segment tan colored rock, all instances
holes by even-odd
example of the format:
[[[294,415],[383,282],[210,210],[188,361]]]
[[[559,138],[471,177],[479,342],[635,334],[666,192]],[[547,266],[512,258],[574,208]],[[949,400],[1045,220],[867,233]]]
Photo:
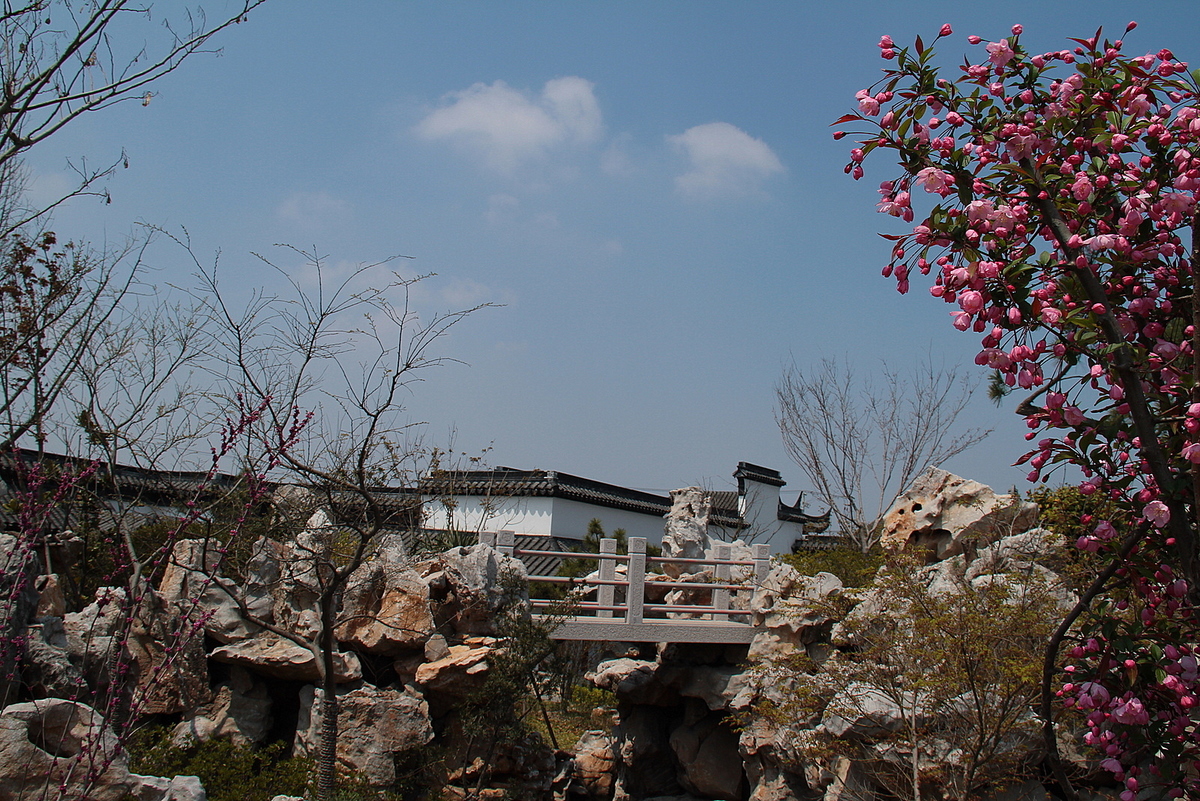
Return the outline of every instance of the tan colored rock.
[[[341,641],[369,653],[395,656],[404,650],[420,649],[434,631],[434,622],[430,608],[428,587],[418,574],[393,557],[391,549],[380,548],[381,556],[365,562],[348,579],[343,598],[343,606],[335,636]]]
[[[412,749],[427,745],[434,737],[428,704],[419,694],[411,690],[380,689],[368,685],[359,688],[338,691],[338,724],[337,759],[340,766],[364,776],[372,786],[382,787],[396,782],[395,761],[397,757]],[[307,686],[301,693],[301,708],[296,737],[296,750],[302,754],[316,756],[320,746],[322,690]]]
[[[678,700],[678,695],[661,680],[658,673],[662,666],[658,662],[623,657],[602,662],[592,671],[586,674],[585,680],[602,689],[608,690],[616,694],[621,701],[637,704],[666,706],[675,704]]]
[[[972,558],[976,550],[1004,537],[1026,531],[1036,522],[1037,505],[1020,500],[1019,496],[999,495],[986,485],[956,476],[938,468],[930,467],[916,479],[883,516],[881,543],[887,549],[922,549],[938,560],[965,553]]]
[[[251,579],[240,583],[214,574],[220,566],[221,557],[211,540],[185,539],[176,542],[159,584],[159,592],[166,602],[178,609],[180,613],[196,619],[203,617],[205,633],[220,643],[228,643],[248,639],[262,630],[245,619],[239,609],[239,602],[245,602],[253,612],[270,621],[270,602],[254,596],[252,592],[255,582]],[[257,553],[261,548],[261,541],[254,546]]]
[[[88,801],[120,801],[139,789],[141,782],[129,772],[125,758],[115,738],[95,710],[81,703],[52,698],[38,701],[9,705],[0,716],[0,797],[8,801],[33,801],[45,798],[67,798]],[[89,765],[103,765],[109,760],[98,776],[89,776]],[[65,791],[59,792],[60,783],[66,783]]]
[[[110,679],[108,672],[116,665],[128,668],[135,680],[133,701],[140,714],[174,714],[190,712],[210,699],[202,636],[157,593],[147,591],[139,608],[130,611],[126,593],[122,588],[102,587],[97,590],[96,601],[77,613],[69,613],[63,619],[66,649],[82,667],[82,672],[95,692],[108,688]],[[133,623],[126,628],[125,621],[132,611]],[[125,646],[119,654],[113,654],[123,640]]]
[[[708,531],[711,513],[710,495],[698,487],[689,487],[670,491],[672,507],[666,516],[665,530],[662,542],[662,556],[692,559],[703,559],[710,546]],[[693,566],[686,563],[660,562],[662,571],[673,578],[692,571]]]
[[[448,648],[449,654],[444,658],[423,664],[417,668],[414,680],[428,691],[458,696],[462,696],[481,686],[490,667],[487,660],[495,648],[485,645],[474,647],[467,645],[453,645]]]
[[[35,588],[39,594],[36,610],[34,616],[38,618],[47,616],[62,617],[66,614],[66,602],[58,574],[46,574],[38,577],[35,582]]]
[[[188,620],[179,616],[157,593],[147,592],[141,607],[136,613],[127,643],[127,649],[136,679],[133,703],[139,714],[146,715],[188,713],[210,700],[211,696],[208,680],[208,671],[201,633],[192,629]]]
[[[574,791],[596,801],[603,801],[609,797],[615,777],[616,758],[611,735],[603,731],[586,731],[579,739],[572,750],[574,754],[571,786]]]
[[[174,745],[185,748],[196,742],[205,742],[213,738],[223,738],[240,745],[261,744],[265,741],[272,725],[271,702],[265,683],[256,680],[244,667],[232,666],[230,680],[217,688],[215,699],[201,710],[201,714],[178,724],[173,731],[172,741]]]
[[[747,797],[741,759],[738,748],[738,736],[718,716],[710,715],[692,724],[684,723],[670,734],[670,744],[679,763],[679,779],[684,788],[699,796],[723,799],[727,801],[742,801]]]
[[[506,556],[484,543],[473,546],[452,548],[417,568],[421,575],[431,582],[436,578],[445,588],[445,595],[439,620],[446,619],[459,634],[494,635],[496,618],[502,611],[517,608],[528,600],[528,580],[524,565],[520,560]]]
[[[321,678],[316,658],[311,650],[272,633],[265,632],[256,638],[222,646],[211,653],[210,657],[216,661],[243,666],[256,673],[281,679],[316,682]],[[335,652],[334,657],[335,680],[340,684],[362,679],[361,663],[352,652]]]

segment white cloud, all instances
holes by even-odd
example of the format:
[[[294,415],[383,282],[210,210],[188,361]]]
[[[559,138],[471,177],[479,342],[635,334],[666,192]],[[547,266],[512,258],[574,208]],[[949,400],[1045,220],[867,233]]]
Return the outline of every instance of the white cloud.
[[[692,199],[709,199],[724,196],[742,196],[759,191],[764,181],[772,175],[786,170],[769,145],[728,123],[714,122],[693,127],[681,134],[667,137],[667,141],[683,152],[690,164],[690,169],[676,178],[676,187],[681,194]]]
[[[478,83],[464,90],[447,94],[446,104],[427,115],[415,128],[417,134],[430,141],[445,140],[457,142],[478,153],[491,168],[509,174],[523,163],[543,158],[552,149],[571,144],[590,144],[600,137],[602,130],[601,112],[590,81],[577,77],[564,77],[547,81],[539,97],[515,90],[501,80],[491,84]]]
[[[631,134],[624,133],[614,137],[601,156],[600,165],[601,169],[605,174],[615,177],[627,177],[633,174],[634,166],[629,151],[632,141]]]
[[[343,224],[349,220],[352,215],[350,206],[346,201],[325,191],[316,192],[295,192],[286,197],[277,207],[275,213],[279,220],[304,228],[320,230]]]
[[[469,308],[485,303],[494,301],[495,295],[489,287],[473,280],[462,278],[456,278],[451,281],[449,285],[442,289],[440,293],[441,299],[454,308]]]

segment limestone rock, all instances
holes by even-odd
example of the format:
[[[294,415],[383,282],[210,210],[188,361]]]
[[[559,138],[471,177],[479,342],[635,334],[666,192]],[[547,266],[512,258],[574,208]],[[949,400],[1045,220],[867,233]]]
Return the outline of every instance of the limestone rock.
[[[989,487],[978,482],[962,478],[931,466],[916,479],[884,515],[881,539],[883,546],[890,549],[925,549],[937,560],[971,552],[1006,536],[1026,531],[1035,523],[1037,506],[1010,495],[998,495]]]
[[[571,787],[575,793],[596,801],[603,801],[609,797],[615,777],[616,758],[614,752],[614,742],[611,735],[602,731],[594,730],[583,733],[572,750],[574,754]]]
[[[380,689],[368,685],[350,690],[338,690],[338,716],[337,761],[342,767],[362,774],[372,786],[383,787],[396,782],[395,761],[397,757],[412,749],[427,745],[434,736],[428,705],[420,695],[410,690]],[[301,708],[296,737],[296,749],[303,754],[316,756],[320,746],[322,690],[307,686],[301,693]]]
[[[25,682],[35,694],[44,697],[68,698],[87,687],[81,672],[71,660],[67,648],[67,639],[61,618],[46,616],[38,619],[39,623],[29,626],[25,657],[26,663],[23,673]]]
[[[683,788],[679,784],[676,760],[669,743],[670,733],[679,722],[674,708],[667,710],[656,707],[634,705],[623,712],[620,724],[614,729],[615,751],[618,761],[617,776],[613,796],[614,801],[638,801],[656,796],[679,794]]]
[[[111,652],[115,645],[114,636],[123,617],[126,594],[122,588],[102,587],[96,591],[96,600],[78,612],[66,614],[62,620],[67,642],[66,647],[73,661],[79,665],[94,690],[107,686]]]
[[[48,574],[46,575],[38,576],[35,582],[35,588],[38,593],[38,598],[35,616],[39,618],[49,616],[61,618],[66,614],[66,602],[62,587],[62,583],[58,574]]]
[[[272,633],[264,632],[254,639],[242,641],[223,646],[213,651],[209,656],[216,661],[243,666],[256,673],[281,679],[317,682],[320,677],[318,664],[312,650]],[[335,652],[334,657],[334,678],[339,684],[356,681],[362,678],[361,664],[357,656],[349,652]]]
[[[108,673],[115,664],[131,672],[140,712],[144,714],[175,714],[192,710],[209,699],[207,669],[201,636],[193,631],[187,618],[179,615],[158,592],[148,591],[137,609],[130,609],[125,589],[102,586],[97,591],[95,601],[79,612],[67,614],[63,620],[67,651],[97,693],[108,687],[110,679]],[[113,652],[123,640],[125,645],[118,654]],[[133,621],[126,626],[127,617]]]
[[[375,557],[363,563],[348,579],[343,597],[343,607],[338,619],[343,621],[335,631],[339,641],[359,648],[369,653],[394,656],[405,650],[420,649],[435,629],[429,603],[429,589],[417,572],[406,568],[403,558],[389,542],[377,551]]]
[[[221,558],[211,541],[192,539],[177,541],[159,585],[160,595],[183,614],[197,618],[203,616],[205,633],[222,644],[244,640],[256,635],[262,629],[245,618],[239,608],[239,603],[244,603],[251,615],[267,622],[273,622],[270,589],[278,580],[278,544],[261,537],[254,545],[243,579],[238,582],[218,575]]]
[[[141,781],[129,773],[125,758],[114,737],[95,710],[81,703],[52,698],[38,701],[9,705],[0,714],[0,798],[25,801],[44,798],[48,789],[52,796],[90,801],[120,801],[140,787]],[[99,776],[89,776],[88,765],[100,765],[112,757]],[[59,783],[66,783],[65,792],[59,793]]]
[[[733,708],[735,698],[744,701],[749,697],[746,691],[751,679],[741,668],[730,666],[695,666],[677,667],[665,666],[660,669],[660,681],[674,689],[683,697],[696,698],[704,702],[709,710],[725,710]]]
[[[244,667],[232,666],[230,681],[219,686],[214,700],[201,710],[201,714],[178,724],[173,731],[172,742],[179,747],[187,747],[194,742],[205,742],[215,737],[225,738],[239,745],[260,744],[265,742],[272,725],[271,700],[264,683],[257,681]]]
[[[684,723],[670,734],[670,743],[680,767],[679,779],[684,788],[695,794],[705,797],[725,799],[729,801],[742,801],[747,797],[741,759],[738,750],[738,737],[719,716],[709,715],[694,723]]]
[[[140,783],[132,797],[138,801],[207,801],[207,794],[198,777],[194,776],[157,777],[149,776],[139,776],[135,774],[131,778]]]
[[[787,564],[780,563],[773,565],[762,585],[756,589],[750,602],[750,609],[754,613],[752,621],[758,629],[750,648],[748,659],[754,662],[786,657],[799,652],[806,652],[813,658],[820,656],[818,647],[826,641],[834,624],[830,600],[843,592],[842,582],[833,574],[822,572],[812,576],[803,576]]]
[[[1004,537],[992,544],[979,550],[975,559],[971,561],[965,574],[968,581],[981,574],[1026,571],[1050,557],[1062,547],[1059,543],[1060,538],[1051,532],[1041,528],[1035,528]]]
[[[147,591],[140,607],[136,610],[127,643],[128,661],[136,677],[135,697],[140,713],[146,715],[187,713],[210,699],[207,664],[203,648],[203,640],[186,619],[176,614],[157,593]]]
[[[849,736],[861,738],[881,737],[899,730],[904,724],[905,714],[912,714],[911,710],[904,710],[892,699],[879,690],[868,685],[853,682],[838,691],[826,709],[820,724],[821,728],[833,737],[843,738]]]
[[[447,656],[432,662],[423,663],[416,669],[414,681],[428,691],[442,693],[459,697],[464,696],[481,686],[490,667],[487,660],[494,650],[490,645],[484,645],[474,648],[467,645],[449,646]]]
[[[656,662],[623,657],[602,662],[592,671],[586,674],[585,679],[597,687],[614,692],[622,702],[652,705],[670,705],[676,702],[677,694],[668,688],[665,683],[659,680],[657,675],[660,665]]]
[[[662,556],[692,559],[703,559],[710,545],[708,532],[711,510],[711,502],[706,492],[698,487],[689,487],[671,491],[672,506],[667,515],[662,545]],[[690,571],[690,565],[665,562],[661,564],[664,573],[674,577]]]
[[[22,542],[10,535],[0,533],[0,596],[6,600],[0,609],[0,642],[19,643],[23,641],[27,625],[31,620],[38,604],[38,593],[31,578],[40,572],[38,556],[28,542]],[[10,697],[10,681],[19,675],[20,649],[4,648],[0,650],[0,703]]]
[[[460,634],[490,635],[495,633],[494,622],[499,613],[521,607],[528,599],[528,580],[524,565],[517,559],[503,555],[488,545],[481,543],[473,546],[453,548],[438,556],[413,566],[430,587],[430,595],[439,602],[438,622],[447,622]]]
[[[290,541],[279,548],[279,581],[273,593],[272,614],[276,623],[305,638],[316,639],[320,629],[318,602],[321,593],[319,577],[322,565],[328,564],[331,559],[331,543],[334,529],[326,510],[318,508],[307,521],[304,528]]]

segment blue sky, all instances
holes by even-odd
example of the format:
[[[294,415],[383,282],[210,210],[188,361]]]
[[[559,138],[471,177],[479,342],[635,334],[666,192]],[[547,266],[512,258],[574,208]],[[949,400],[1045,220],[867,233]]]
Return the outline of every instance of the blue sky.
[[[472,453],[490,447],[490,464],[559,470],[654,491],[695,484],[727,489],[739,459],[781,469],[791,492],[807,488],[783,449],[773,418],[773,387],[788,360],[807,366],[823,357],[845,358],[861,372],[915,365],[924,353],[972,372],[978,337],[951,329],[947,307],[918,286],[905,298],[878,274],[888,250],[876,231],[896,232],[895,219],[875,214],[875,186],[890,175],[881,161],[857,184],[842,174],[849,143],[832,141],[830,125],[883,67],[874,43],[886,32],[902,44],[949,21],[956,31],[942,52],[971,53],[967,33],[996,39],[1023,22],[1029,47],[1058,49],[1101,26],[1118,36],[1131,15],[1128,3],[801,2],[429,2],[273,0],[220,38],[221,56],[198,55],[161,82],[150,104],[128,103],[78,120],[29,158],[36,192],[49,193],[64,182],[66,159],[113,160],[124,149],[131,164],[108,181],[111,205],[81,198],[59,212],[53,226],[67,237],[119,242],[140,221],[189,232],[202,257],[216,253],[240,286],[271,285],[279,279],[250,255],[280,243],[316,248],[338,266],[405,254],[404,270],[438,273],[423,285],[420,301],[429,312],[494,301],[441,342],[443,354],[464,361],[429,373],[408,402],[411,418],[428,422],[430,438]],[[1023,452],[1023,426],[1008,407],[997,409],[979,393],[971,422],[997,429],[988,440],[947,467],[1005,489],[1024,480],[1009,464]],[[1193,63],[1196,32],[1190,1],[1139,5],[1131,50],[1169,48]],[[187,265],[178,250],[160,245],[149,254],[157,282],[187,284]],[[224,9],[216,0],[205,6],[213,19]],[[181,5],[157,3],[160,18]]]

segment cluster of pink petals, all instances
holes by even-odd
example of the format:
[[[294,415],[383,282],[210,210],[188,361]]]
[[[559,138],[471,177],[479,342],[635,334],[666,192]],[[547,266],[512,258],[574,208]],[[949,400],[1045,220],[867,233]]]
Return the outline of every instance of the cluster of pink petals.
[[[1087,39],[1072,48],[1029,55],[1021,46],[1022,27],[1013,26],[1012,37],[986,43],[987,60],[964,66],[953,85],[917,59],[903,58],[889,75],[886,94],[869,88],[857,94],[861,120],[870,124],[845,171],[861,178],[866,151],[901,153],[902,177],[886,184],[878,211],[915,223],[908,233],[893,237],[892,257],[883,272],[905,293],[914,274],[931,275],[930,294],[949,304],[952,327],[982,336],[976,363],[998,373],[1008,387],[1043,388],[1027,418],[1028,438],[1039,442],[1021,461],[1029,461],[1031,480],[1044,480],[1056,464],[1073,463],[1084,473],[1080,494],[1119,501],[1132,524],[1092,520],[1079,548],[1110,555],[1130,532],[1151,532],[1141,558],[1174,544],[1172,532],[1187,507],[1158,485],[1137,436],[1103,421],[1129,417],[1139,403],[1149,404],[1157,416],[1171,469],[1182,474],[1200,463],[1200,404],[1192,402],[1191,255],[1191,226],[1200,196],[1200,110],[1188,84],[1174,77],[1188,68],[1167,49],[1130,59],[1121,54],[1122,43]],[[1088,715],[1089,740],[1131,796],[1145,790],[1146,777],[1138,772],[1137,730],[1150,727],[1200,760],[1192,716],[1200,715],[1196,657],[1187,649],[1168,650],[1155,674],[1150,650],[1112,657],[1113,643],[1100,639],[1078,657],[1093,679],[1064,687],[1063,698]],[[1189,616],[1187,581],[1153,565],[1145,575],[1132,571],[1126,577],[1137,598],[1123,608],[1150,636]],[[1165,679],[1131,688],[1123,677],[1140,667]],[[1117,370],[1110,352],[1123,347],[1136,375]],[[1080,276],[1090,276],[1101,286],[1099,296],[1080,288]],[[889,36],[879,42],[886,59],[900,52]],[[1098,122],[1092,129],[1075,124],[1082,116]],[[935,207],[922,220],[913,205]],[[1047,207],[1060,216],[1049,225]],[[1180,784],[1163,795],[1181,794]]]

